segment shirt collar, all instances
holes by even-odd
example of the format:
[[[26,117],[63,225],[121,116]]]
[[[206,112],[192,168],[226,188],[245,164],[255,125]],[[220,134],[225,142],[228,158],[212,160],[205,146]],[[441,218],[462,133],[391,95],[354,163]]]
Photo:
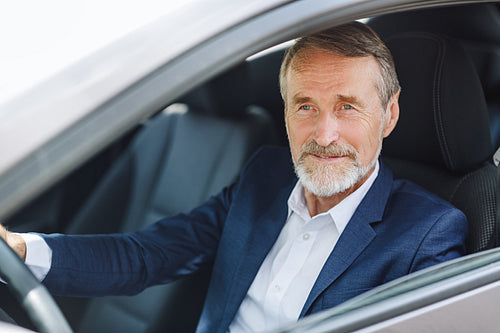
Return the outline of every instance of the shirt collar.
[[[367,180],[355,191],[348,196],[338,204],[325,213],[319,214],[316,216],[330,215],[336,226],[340,234],[344,229],[354,213],[366,194],[373,184],[379,173],[379,161],[377,160],[374,170]],[[288,202],[288,219],[293,212],[297,214],[305,221],[311,220],[306,204],[303,186],[299,180],[296,184],[289,197]]]

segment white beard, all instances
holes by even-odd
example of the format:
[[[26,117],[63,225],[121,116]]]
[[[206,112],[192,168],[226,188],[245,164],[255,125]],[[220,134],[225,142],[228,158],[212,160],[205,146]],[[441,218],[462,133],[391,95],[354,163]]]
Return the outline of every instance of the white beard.
[[[329,197],[347,190],[357,184],[375,165],[381,150],[381,141],[377,153],[372,161],[365,167],[362,166],[357,152],[351,145],[343,144],[332,144],[327,147],[319,146],[316,142],[312,141],[303,146],[301,152],[301,156],[296,164],[294,160],[295,171],[302,185],[315,195],[322,197]],[[311,153],[324,154],[338,156],[343,155],[347,155],[349,160],[342,165],[335,166],[324,163],[319,163],[313,160],[309,155]]]

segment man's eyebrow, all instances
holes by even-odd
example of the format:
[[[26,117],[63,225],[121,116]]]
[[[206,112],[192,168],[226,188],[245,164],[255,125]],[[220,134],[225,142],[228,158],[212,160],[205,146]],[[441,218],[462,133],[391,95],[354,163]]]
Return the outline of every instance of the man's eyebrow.
[[[337,94],[336,96],[337,100],[347,103],[352,104],[359,107],[365,107],[365,103],[363,102],[358,98],[354,96],[348,95]],[[292,105],[296,105],[305,103],[309,103],[313,100],[311,99],[313,98],[306,96],[298,94],[292,97]]]
[[[312,100],[311,98],[306,96],[300,95],[295,95],[294,97],[293,95],[292,101],[293,105],[294,105],[311,102]]]
[[[337,99],[343,101],[347,103],[356,105],[361,107],[365,107],[365,104],[360,100],[357,97],[353,96],[339,94],[338,96],[337,94]]]

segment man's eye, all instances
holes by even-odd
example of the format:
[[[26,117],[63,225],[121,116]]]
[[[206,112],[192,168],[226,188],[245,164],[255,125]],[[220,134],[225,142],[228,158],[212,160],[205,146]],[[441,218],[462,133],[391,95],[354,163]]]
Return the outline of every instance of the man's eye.
[[[345,105],[342,105],[341,109],[345,110],[349,110],[354,108],[352,106],[348,104],[343,104]]]
[[[307,111],[311,110],[313,108],[309,105],[304,105],[299,108],[301,109]]]

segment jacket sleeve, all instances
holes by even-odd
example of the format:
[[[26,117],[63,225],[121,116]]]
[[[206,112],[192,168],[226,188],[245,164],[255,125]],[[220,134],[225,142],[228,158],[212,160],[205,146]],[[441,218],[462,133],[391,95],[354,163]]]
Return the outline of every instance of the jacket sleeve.
[[[55,234],[42,236],[52,250],[51,268],[43,282],[53,294],[73,296],[133,295],[152,285],[168,282],[197,271],[212,264],[214,259],[225,219],[237,185],[225,189],[218,195],[211,198],[204,204],[191,212],[164,219],[135,233],[103,235],[67,235]]]
[[[409,273],[453,259],[460,257],[466,254],[466,241],[468,233],[468,223],[464,214],[457,209],[448,209],[441,217],[437,219],[422,240],[413,260]]]

